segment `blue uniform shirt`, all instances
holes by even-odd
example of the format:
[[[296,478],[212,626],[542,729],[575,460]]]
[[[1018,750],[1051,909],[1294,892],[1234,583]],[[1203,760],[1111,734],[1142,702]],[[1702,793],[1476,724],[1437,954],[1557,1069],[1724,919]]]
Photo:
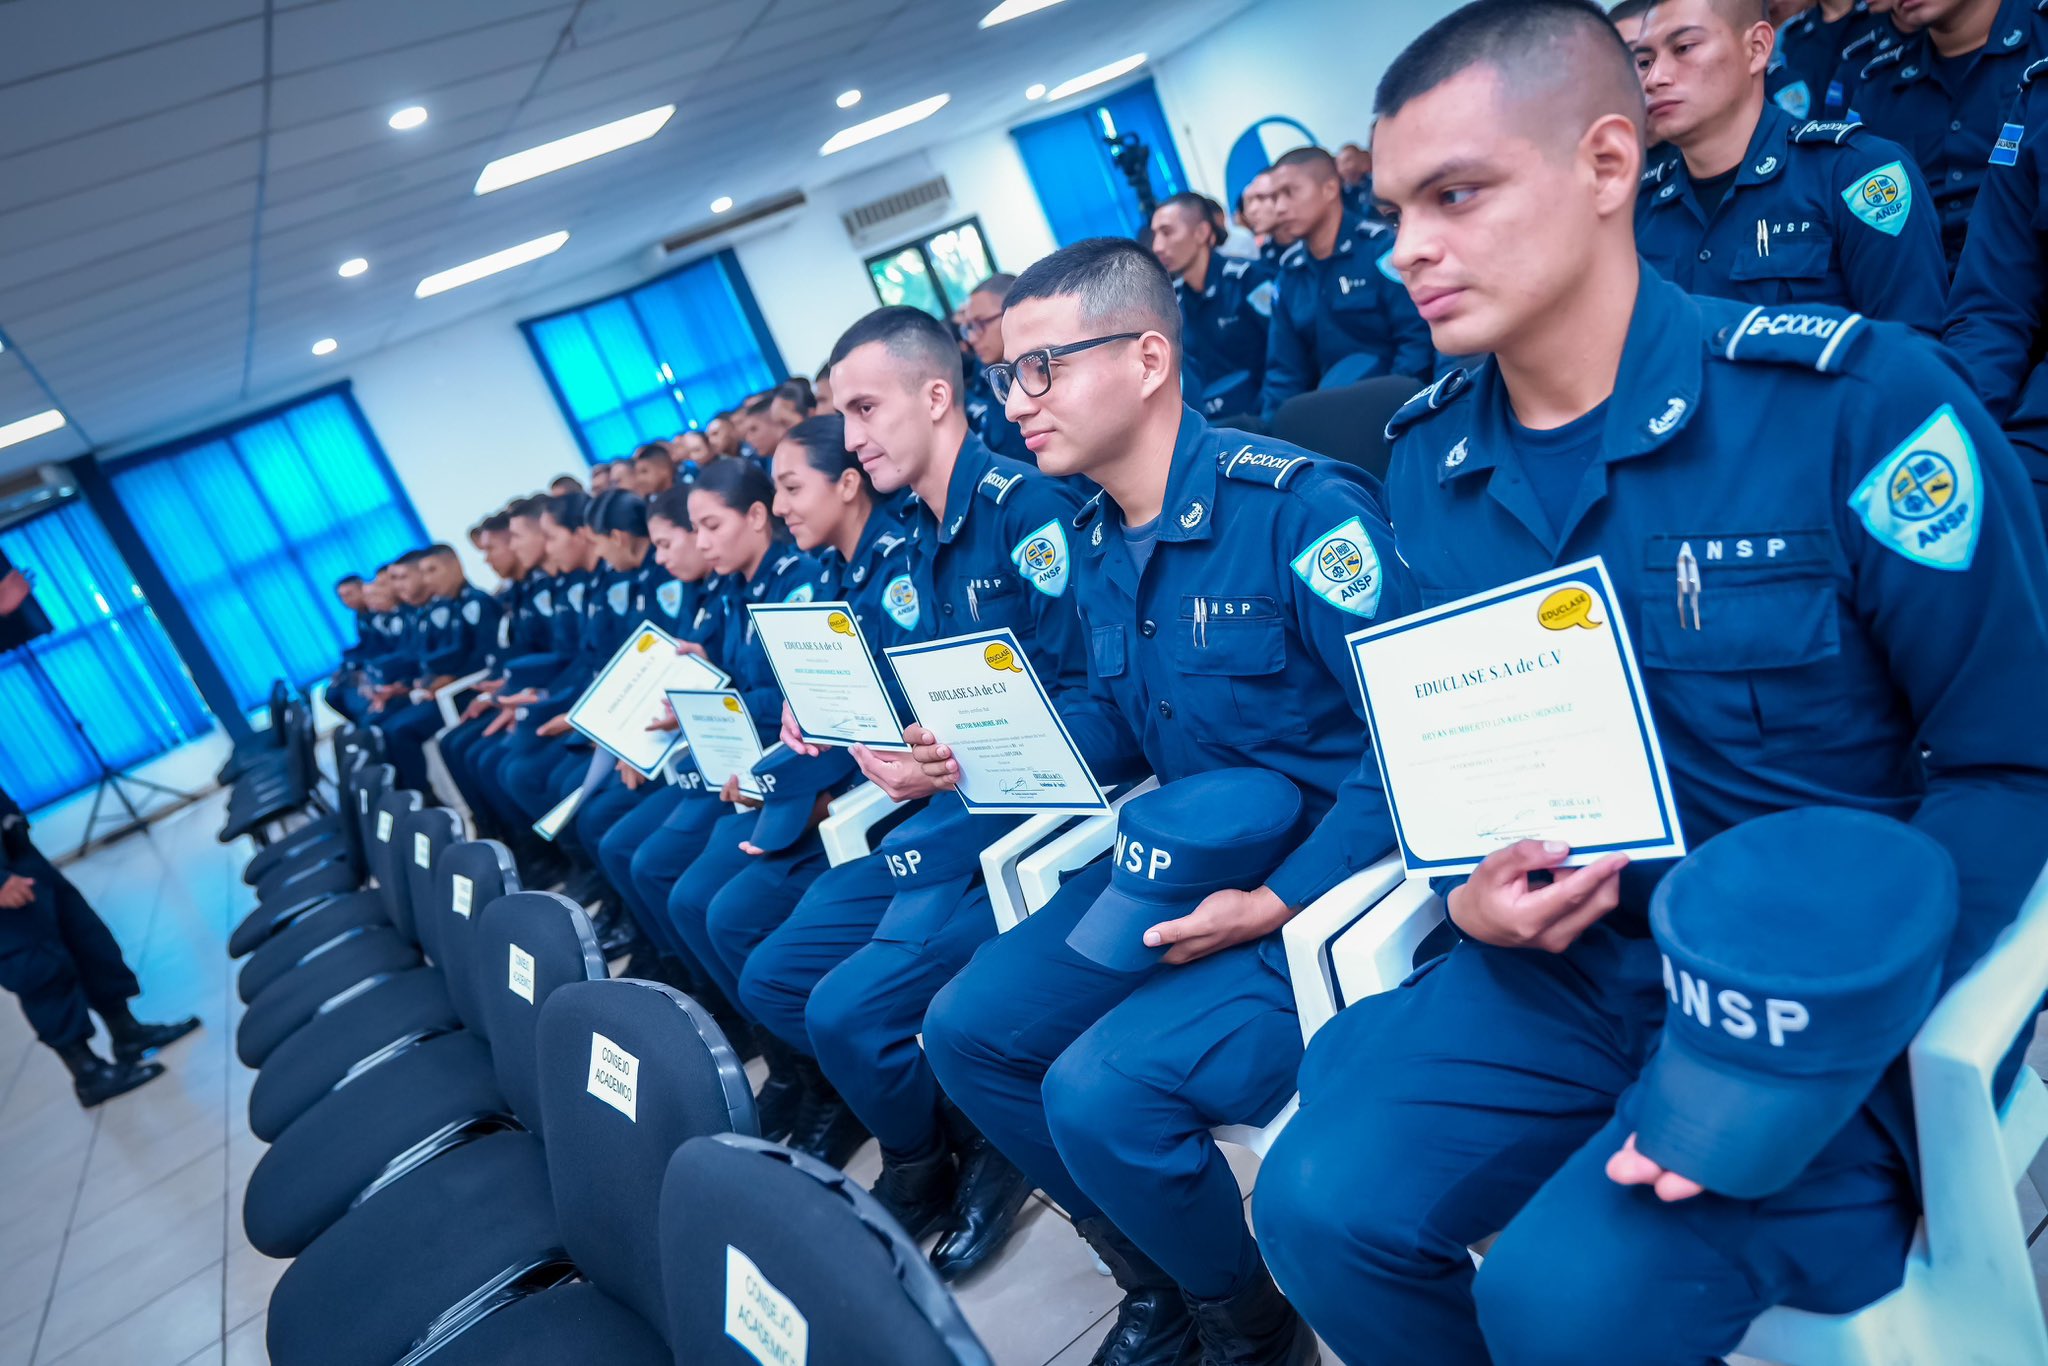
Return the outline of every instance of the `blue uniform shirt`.
[[[1322,386],[1347,384],[1385,374],[1425,378],[1435,372],[1435,355],[1427,329],[1390,263],[1395,234],[1383,224],[1345,213],[1331,256],[1317,261],[1302,242],[1290,247],[1281,260],[1277,296],[1269,331],[1265,378],[1259,408],[1268,420],[1286,399]]]
[[[423,640],[422,677],[464,677],[485,667],[497,634],[503,607],[497,599],[466,582],[454,598],[434,602],[427,611],[429,627]]]
[[[518,691],[531,687],[544,688],[573,661],[580,643],[591,571],[581,571],[559,575],[548,575],[535,590],[534,599],[546,626],[539,650],[516,657],[507,662],[508,689]]]
[[[2006,119],[1990,159],[1952,291],[1943,339],[1993,416],[2001,421],[2035,482],[2036,492],[2048,508],[2048,366],[2044,366],[2042,339],[2048,324],[2048,242],[2041,234],[2048,226],[2048,175],[2044,175],[2044,137],[2048,126],[2048,59],[2029,67],[2024,89]]]
[[[1419,606],[1411,579],[1395,554],[1376,480],[1354,468],[1261,436],[1211,426],[1191,408],[1183,413],[1154,544],[1141,570],[1132,555],[1120,509],[1101,494],[1074,521],[1077,605],[1088,636],[1088,698],[1062,701],[1061,714],[1098,777],[1122,777],[1150,770],[1164,783],[1220,768],[1258,767],[1283,773],[1299,786],[1315,829],[1266,881],[1289,906],[1301,907],[1395,847],[1391,823],[1344,636],[1374,621],[1402,616]]]
[[[971,428],[984,444],[1001,456],[1035,465],[1035,459],[1025,442],[1020,427],[1008,417],[1005,405],[995,399],[983,365],[971,358],[965,362],[970,371],[962,398]]]
[[[1200,394],[1189,392],[1189,400],[1208,417],[1249,412],[1254,408],[1264,381],[1268,335],[1277,287],[1275,269],[1263,261],[1221,257],[1212,253],[1204,286],[1198,291],[1178,277],[1173,284],[1181,310],[1183,353],[1189,367],[1201,378]]]
[[[1963,917],[1948,962],[1951,981],[2012,918],[2048,852],[2048,734],[2032,701],[2048,671],[2048,543],[2022,470],[1995,423],[1927,343],[1903,329],[1827,308],[1770,309],[1688,296],[1646,270],[1608,413],[1605,441],[1560,529],[1542,517],[1504,435],[1509,405],[1495,366],[1451,373],[1396,414],[1389,488],[1402,551],[1429,607],[1597,554],[1605,559],[1638,659],[1689,845],[1747,819],[1794,807],[1837,804],[1908,820],[1945,844],[1965,871]],[[1623,877],[1622,921],[1641,912],[1665,864],[1638,865]],[[1699,570],[1698,629],[1679,607],[1677,563],[1686,546]]]
[[[1636,214],[1638,251],[1664,276],[1691,292],[1766,304],[1827,302],[1934,333],[1940,325],[1948,279],[1935,208],[1917,170],[1901,148],[1854,124],[1799,121],[1766,103],[1732,185],[1711,214],[1699,202],[1682,155],[1659,165],[1660,176],[1640,189]]]
[[[1844,59],[1844,50],[1865,37],[1880,20],[1871,14],[1864,0],[1857,0],[1841,20],[1827,21],[1816,3],[1789,20],[1779,29],[1767,76],[1769,98],[1793,118],[1801,121],[1828,116],[1827,91]]]
[[[1944,248],[1951,269],[1960,257],[1972,208],[2000,128],[2028,64],[2048,55],[2048,0],[2002,0],[1987,43],[1976,52],[1952,61],[1939,58],[1924,30],[1864,65],[1853,93],[1850,117],[1867,123],[1873,131],[1906,147],[1930,186],[1941,222]]]
[[[833,574],[815,557],[784,541],[771,546],[751,580],[730,576],[721,581],[710,606],[722,618],[712,659],[732,677],[731,689],[739,693],[766,741],[773,739],[780,728],[782,697],[746,607],[755,604],[828,600],[833,590]]]
[[[1871,61],[1901,45],[1908,36],[1897,27],[1889,15],[1873,15],[1867,27],[1843,46],[1839,62],[1826,86],[1819,115],[1828,119],[1844,119],[1852,107],[1861,72]]]

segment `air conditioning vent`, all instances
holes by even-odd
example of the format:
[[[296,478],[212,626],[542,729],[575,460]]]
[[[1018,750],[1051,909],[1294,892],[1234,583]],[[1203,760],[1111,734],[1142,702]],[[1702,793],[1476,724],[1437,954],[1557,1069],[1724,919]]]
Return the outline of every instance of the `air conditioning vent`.
[[[946,177],[939,175],[910,186],[898,192],[856,207],[842,214],[842,221],[850,238],[858,245],[867,246],[901,235],[911,228],[942,217],[950,210],[953,201]]]

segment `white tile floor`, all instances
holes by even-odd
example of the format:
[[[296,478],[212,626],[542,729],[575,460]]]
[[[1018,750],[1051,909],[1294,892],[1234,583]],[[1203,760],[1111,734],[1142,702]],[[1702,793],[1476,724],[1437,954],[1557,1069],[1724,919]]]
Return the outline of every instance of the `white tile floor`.
[[[216,796],[65,869],[112,926],[146,987],[136,1013],[151,1020],[198,1012],[208,1027],[168,1051],[169,1075],[88,1115],[76,1107],[63,1066],[34,1042],[13,1004],[0,1001],[0,1366],[251,1366],[265,1361],[263,1313],[283,1265],[251,1250],[241,1232],[241,1192],[264,1147],[245,1128],[247,1097],[254,1075],[232,1056],[232,1029],[240,1014],[224,939],[249,902],[238,875],[249,849],[217,844],[221,802]],[[1001,1366],[1083,1366],[1105,1330],[1117,1294],[1058,1211],[1035,1200],[1014,1243],[960,1295],[966,1314]],[[853,1163],[856,1177],[871,1179],[877,1162],[872,1146]],[[2048,1286],[2048,1238],[2036,1247],[2036,1266]],[[1228,1149],[1247,1186],[1255,1161]],[[2029,1222],[2041,1216],[2041,1203],[2023,1192]],[[2036,1045],[2035,1065],[2048,1064],[2048,1049]]]

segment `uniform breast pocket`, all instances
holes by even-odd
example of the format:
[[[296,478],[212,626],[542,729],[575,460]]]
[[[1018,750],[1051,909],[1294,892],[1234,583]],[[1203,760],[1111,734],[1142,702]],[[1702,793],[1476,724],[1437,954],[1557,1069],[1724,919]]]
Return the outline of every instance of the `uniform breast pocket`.
[[[1125,628],[1121,623],[1091,628],[1090,637],[1090,664],[1096,676],[1105,679],[1121,677],[1126,669]]]
[[[996,586],[971,585],[966,595],[967,620],[955,629],[970,631],[1008,628],[1022,632],[1028,629],[1027,589],[1012,580]]]
[[[1801,734],[1833,713],[1827,702],[1833,672],[1823,666],[1841,653],[1836,587],[1830,577],[1815,575],[1753,583],[1708,570],[1697,599],[1678,607],[1670,578],[1660,576],[1646,597],[1642,614],[1641,662],[1650,673],[1645,685],[1660,708],[1711,741],[1754,749],[1803,743]]]
[[[1753,298],[1769,293],[1771,302],[1788,302],[1812,300],[1820,297],[1816,291],[1831,277],[1834,245],[1825,237],[1803,237],[1791,240],[1772,240],[1766,253],[1749,254],[1739,257],[1730,270],[1731,280],[1748,287],[1741,291],[1743,297]]]
[[[1189,598],[1184,598],[1174,640],[1173,660],[1177,672],[1176,705],[1194,712],[1186,720],[1228,728],[1228,737],[1263,741],[1298,731],[1306,715],[1282,679],[1288,656],[1287,632],[1274,599]]]

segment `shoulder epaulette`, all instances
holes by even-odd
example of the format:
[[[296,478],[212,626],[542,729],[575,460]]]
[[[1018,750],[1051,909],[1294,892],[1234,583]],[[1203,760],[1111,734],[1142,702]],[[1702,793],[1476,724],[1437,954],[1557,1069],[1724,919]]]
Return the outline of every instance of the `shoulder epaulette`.
[[[2029,65],[2022,75],[2020,83],[2022,90],[2044,75],[2048,75],[2048,58],[2044,58]],[[2048,0],[2043,1],[2048,4]]]
[[[1851,340],[1867,330],[1865,315],[1843,308],[1816,304],[1752,307],[1737,323],[1713,333],[1709,346],[1724,359],[1735,362],[1778,364],[1809,368],[1822,373],[1841,373],[1850,354]]]
[[[1859,79],[1868,78],[1871,74],[1887,64],[1896,63],[1902,59],[1905,49],[1902,45],[1890,49],[1880,54],[1862,67],[1859,73]]]
[[[1249,260],[1238,258],[1225,259],[1222,264],[1222,276],[1230,277],[1243,275],[1249,268],[1251,264]]]
[[[1304,243],[1298,241],[1286,247],[1280,256],[1278,264],[1281,269],[1291,268],[1302,263],[1308,259],[1308,254]]]
[[[1311,463],[1307,456],[1263,451],[1250,443],[1232,450],[1219,452],[1217,456],[1218,471],[1225,478],[1263,485],[1275,489],[1285,489],[1298,474]]]
[[[983,477],[977,486],[977,491],[1000,507],[1016,487],[1023,481],[1023,475],[1005,475],[999,471],[991,469]]]
[[[1850,137],[1865,126],[1861,121],[1827,121],[1813,120],[1800,125],[1791,132],[1791,141],[1795,143],[1828,143],[1839,145],[1846,143]]]
[[[1470,388],[1470,378],[1466,371],[1460,368],[1451,370],[1432,384],[1412,397],[1398,409],[1388,423],[1385,434],[1390,441],[1397,438],[1403,431],[1454,401]]]

